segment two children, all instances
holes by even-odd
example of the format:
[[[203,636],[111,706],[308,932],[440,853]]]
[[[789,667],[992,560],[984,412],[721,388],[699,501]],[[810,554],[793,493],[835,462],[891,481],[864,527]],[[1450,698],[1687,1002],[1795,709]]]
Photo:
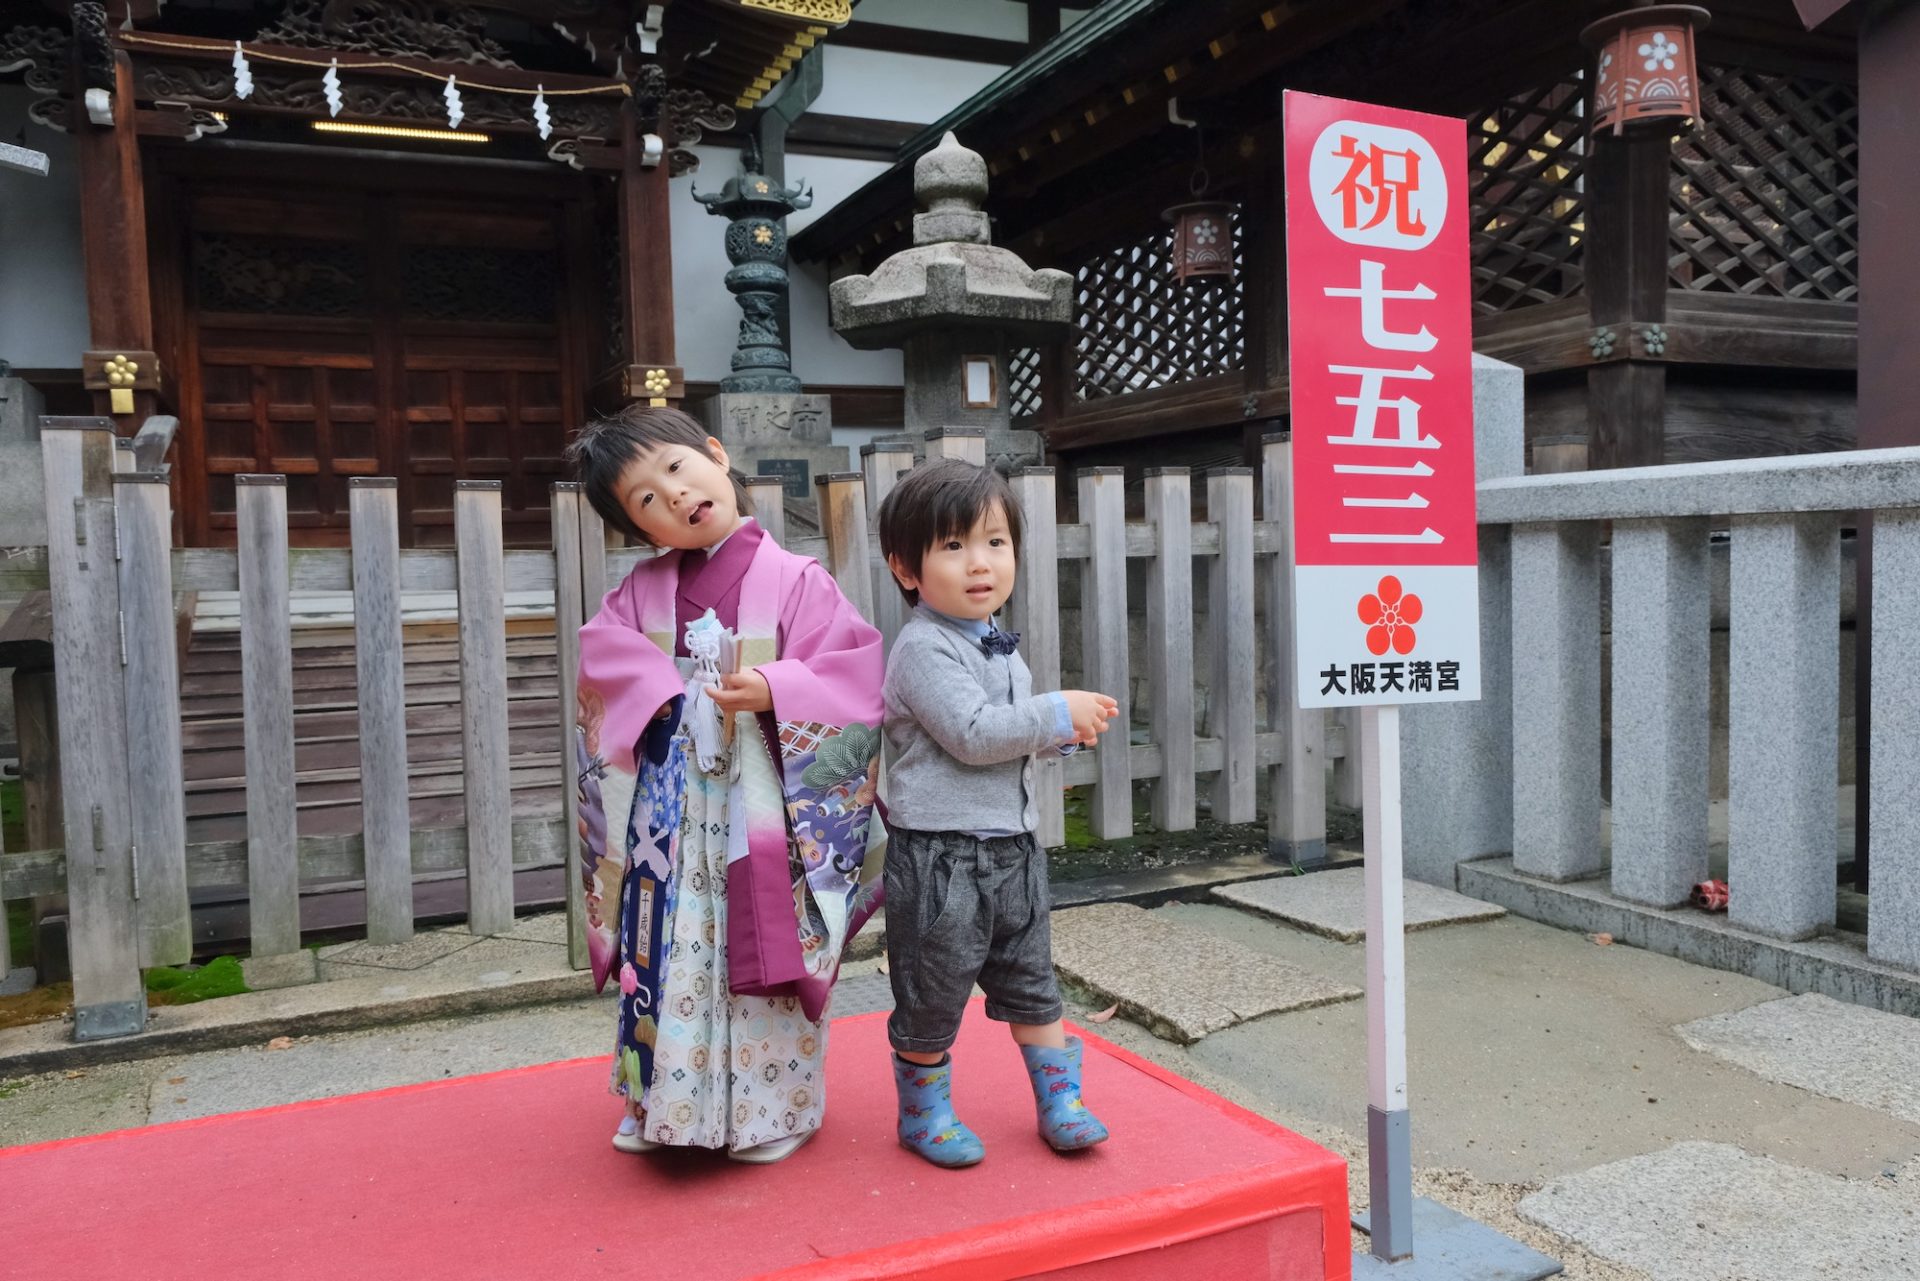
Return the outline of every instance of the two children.
[[[884,829],[874,816],[882,716],[892,742],[893,857],[884,859],[901,1143],[940,1166],[980,1161],[981,1141],[952,1115],[947,1054],[975,979],[988,991],[988,1015],[1010,1023],[1032,1076],[1042,1138],[1063,1151],[1097,1144],[1107,1132],[1079,1101],[1079,1043],[1063,1035],[1049,952],[1045,858],[1033,840],[1032,753],[1093,742],[1117,710],[1112,700],[1080,691],[1034,696],[1013,641],[990,624],[1017,575],[1019,508],[996,473],[949,460],[915,470],[881,510],[881,546],[903,591],[921,606],[900,634],[884,684],[881,640],[815,562],[784,551],[751,520],[721,444],[680,411],[636,407],[587,428],[569,449],[588,498],[607,522],[664,552],[637,567],[581,632],[578,750],[583,876],[596,981],[618,972],[622,992],[612,1087],[629,1105],[613,1144],[631,1153],[669,1145],[725,1148],[735,1161],[777,1162],[799,1148],[823,1122],[827,1000],[843,946],[876,905]]]

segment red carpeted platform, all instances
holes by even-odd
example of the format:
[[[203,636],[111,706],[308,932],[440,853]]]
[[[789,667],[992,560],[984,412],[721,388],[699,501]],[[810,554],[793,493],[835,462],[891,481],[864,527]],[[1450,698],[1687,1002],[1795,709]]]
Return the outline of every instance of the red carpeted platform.
[[[142,1281],[340,1278],[402,1281],[590,1278],[786,1279],[1059,1277],[1130,1281],[1343,1281],[1350,1276],[1345,1163],[1335,1155],[1085,1032],[1087,1096],[1115,1135],[1106,1145],[1071,1159],[1048,1152],[1034,1134],[1030,1095],[1016,1050],[975,1004],[957,1048],[957,1104],[988,1145],[988,1160],[965,1172],[936,1171],[897,1146],[883,1015],[857,1016],[832,1024],[827,1127],[797,1156],[776,1167],[745,1167],[704,1151],[628,1157],[608,1146],[618,1104],[605,1094],[606,1062],[583,1060],[0,1151],[0,1206],[7,1226],[0,1275],[47,1280],[138,1276]]]

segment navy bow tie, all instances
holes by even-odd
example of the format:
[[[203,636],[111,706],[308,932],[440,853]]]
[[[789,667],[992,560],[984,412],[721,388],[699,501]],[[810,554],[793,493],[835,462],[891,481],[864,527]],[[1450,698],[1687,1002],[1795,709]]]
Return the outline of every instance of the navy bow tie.
[[[1016,632],[1005,632],[995,628],[979,638],[984,651],[990,655],[1010,655],[1014,653],[1020,640],[1020,634]]]

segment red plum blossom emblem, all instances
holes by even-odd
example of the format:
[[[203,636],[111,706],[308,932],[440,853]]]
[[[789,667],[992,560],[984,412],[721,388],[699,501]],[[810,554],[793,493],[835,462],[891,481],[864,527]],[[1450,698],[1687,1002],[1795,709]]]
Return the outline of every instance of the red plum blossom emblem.
[[[1368,650],[1375,655],[1384,655],[1390,650],[1401,655],[1409,654],[1415,647],[1416,635],[1413,625],[1421,620],[1423,612],[1422,602],[1417,595],[1404,593],[1398,578],[1388,574],[1381,579],[1375,593],[1363,596],[1358,603],[1358,619],[1367,626],[1366,642]]]

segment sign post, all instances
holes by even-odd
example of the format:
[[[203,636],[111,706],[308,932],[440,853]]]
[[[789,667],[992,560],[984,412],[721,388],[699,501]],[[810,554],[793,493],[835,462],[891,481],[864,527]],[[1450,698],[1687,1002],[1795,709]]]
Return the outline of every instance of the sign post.
[[[1393,1263],[1393,1275],[1416,1275],[1405,1026],[1405,955],[1402,886],[1399,705],[1478,699],[1480,687],[1466,138],[1462,120],[1290,92],[1285,95],[1286,220],[1292,441],[1291,591],[1299,707],[1361,707],[1364,791],[1371,1258],[1358,1261],[1356,1276]],[[1425,1201],[1444,1220],[1445,1244],[1428,1243],[1432,1261],[1443,1267],[1524,1247]]]

